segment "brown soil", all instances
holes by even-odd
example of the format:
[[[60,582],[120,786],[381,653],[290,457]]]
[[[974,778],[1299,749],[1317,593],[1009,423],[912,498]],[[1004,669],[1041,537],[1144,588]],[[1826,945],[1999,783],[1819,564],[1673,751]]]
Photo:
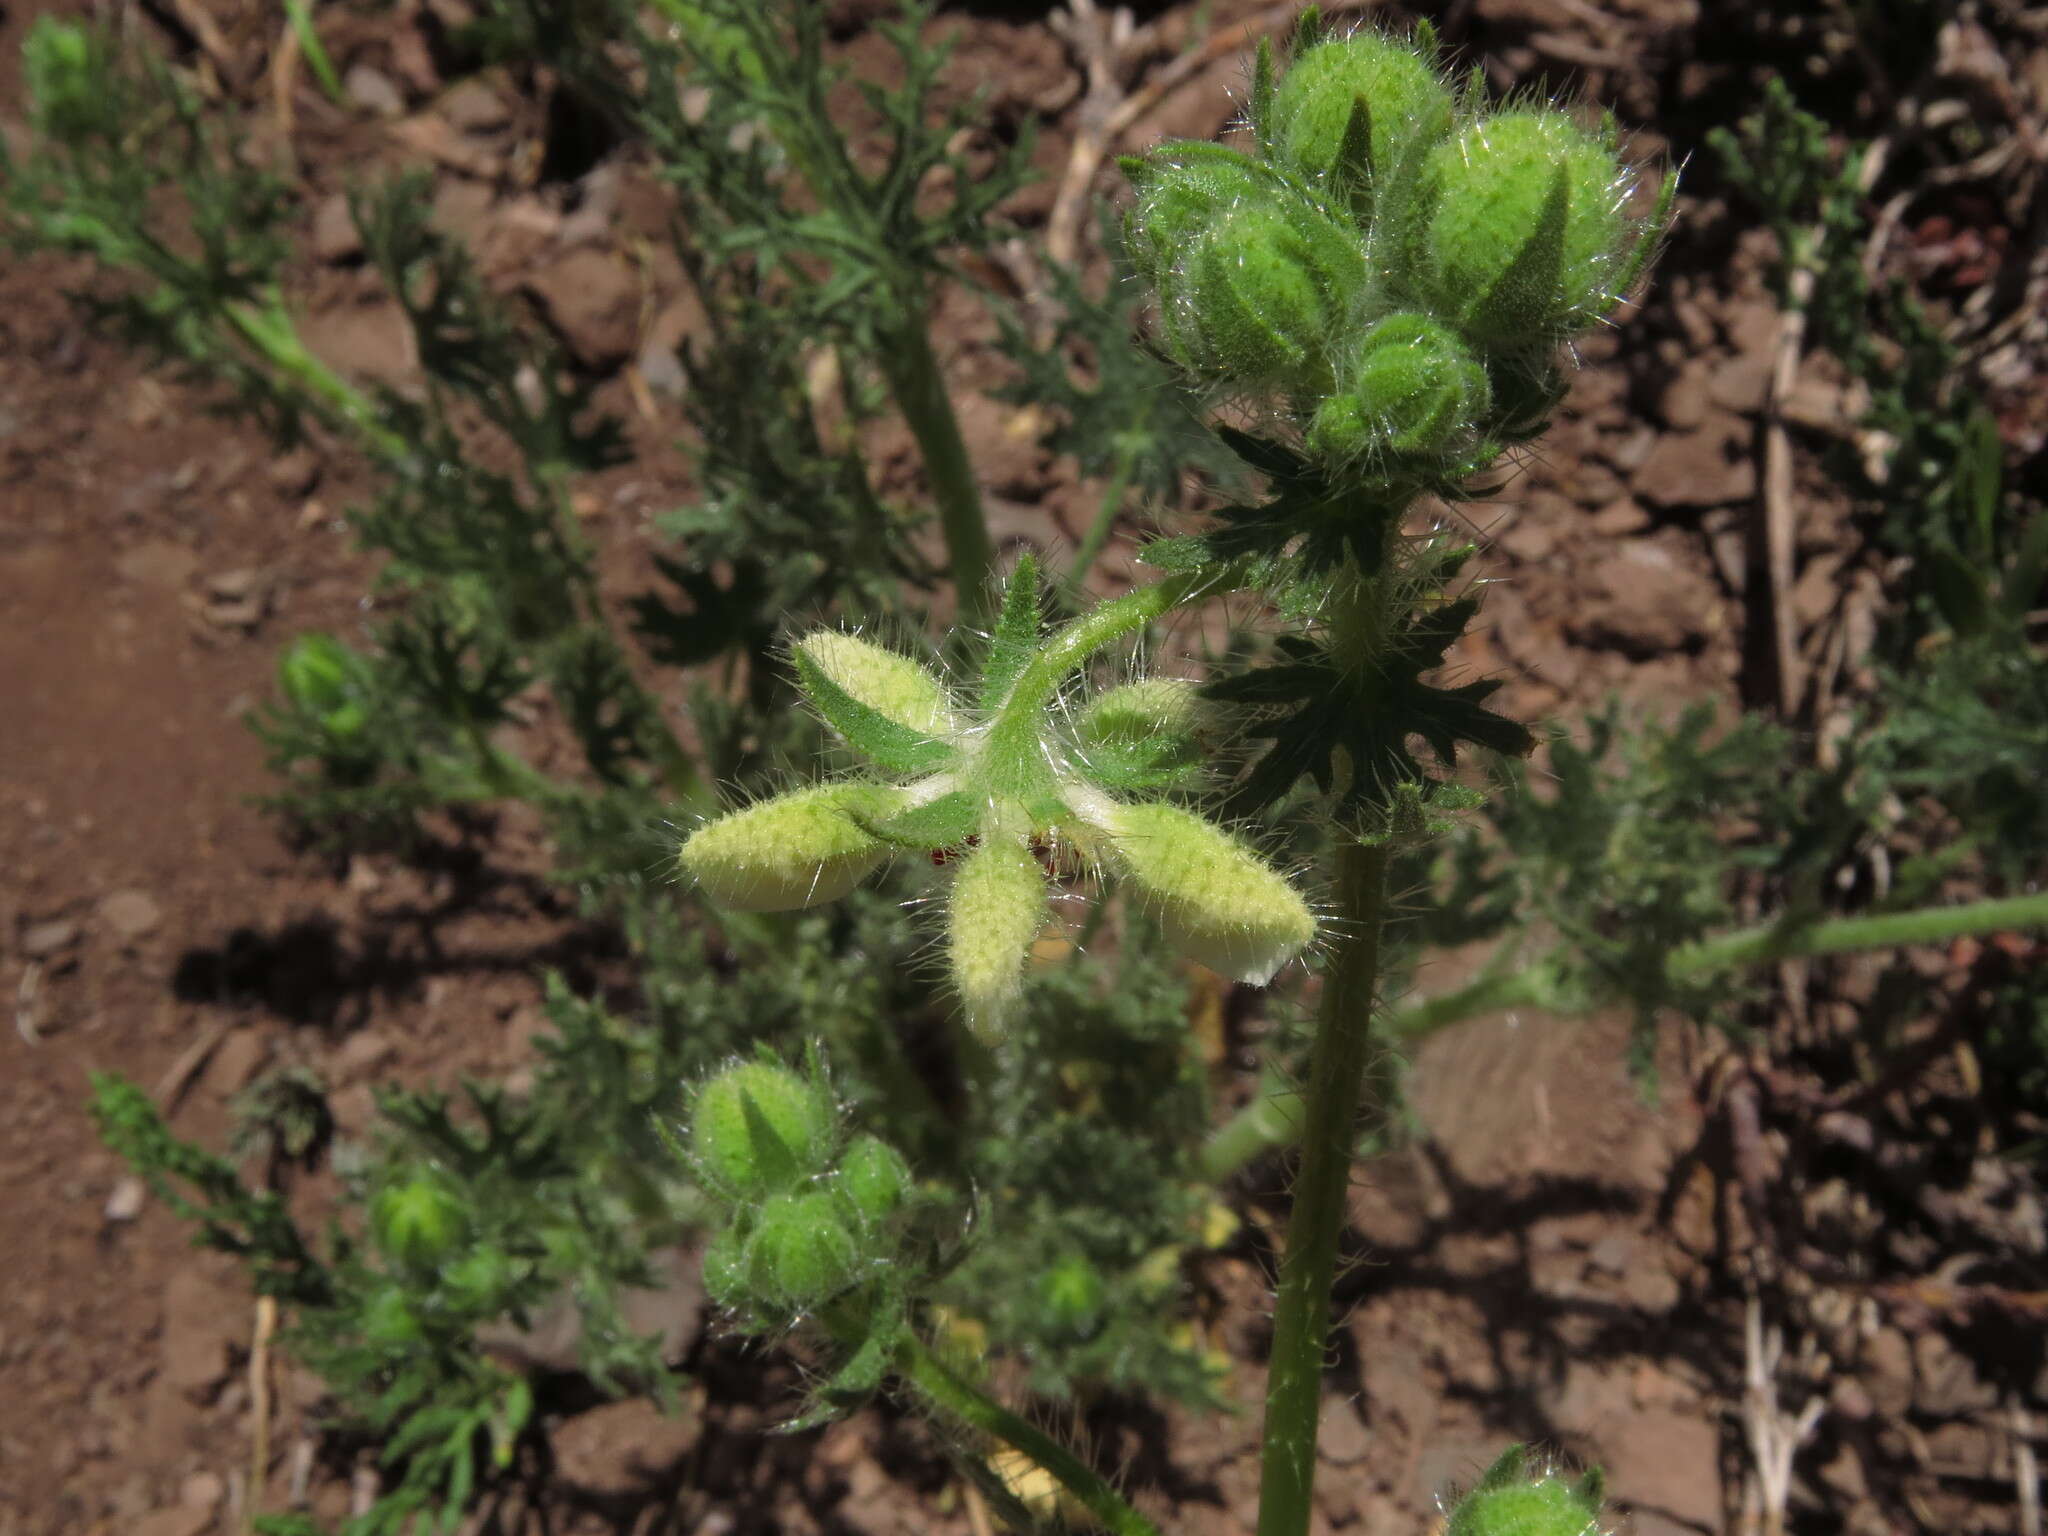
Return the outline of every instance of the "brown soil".
[[[545,968],[602,958],[606,945],[546,885],[537,831],[507,812],[481,843],[438,859],[330,861],[292,849],[252,799],[269,787],[260,749],[239,718],[269,687],[278,644],[304,628],[352,629],[370,573],[336,516],[360,489],[344,455],[276,456],[263,435],[91,331],[65,296],[85,272],[39,257],[0,272],[0,963],[17,1026],[0,1035],[0,1232],[11,1237],[0,1293],[0,1534],[228,1532],[249,1498],[251,1297],[232,1265],[190,1251],[186,1227],[135,1190],[82,1114],[86,1073],[112,1067],[155,1089],[182,1135],[222,1145],[229,1097],[269,1065],[322,1067],[344,1135],[368,1122],[371,1082],[517,1070]],[[1960,1056],[1830,1129],[1798,1041],[1853,1032],[1878,968],[1822,969],[1744,1054],[1674,1034],[1654,1106],[1626,1079],[1620,1022],[1481,1021],[1432,1043],[1416,1069],[1417,1140],[1360,1173],[1346,1324],[1329,1378],[1321,1504],[1327,1530],[1423,1531],[1440,1495],[1516,1436],[1604,1462],[1640,1536],[1744,1529],[1750,1432],[1818,1397],[1827,1409],[1799,1461],[1792,1506],[1799,1531],[2013,1530],[2027,1412],[2041,1410],[2042,1202],[1953,1080]],[[1763,702],[1747,551],[1759,404],[1779,322],[1760,275],[1769,246],[1702,173],[1648,307],[1588,348],[1567,415],[1497,501],[1482,504],[1496,586],[1465,663],[1511,679],[1506,705],[1522,718],[1566,717],[1612,694],[1663,713],[1699,697]],[[685,326],[678,275],[621,256],[660,208],[642,168],[624,158],[569,188],[524,176],[547,114],[501,80],[441,81],[408,5],[336,16],[329,47],[408,100],[395,123],[299,95],[309,338],[345,370],[403,374],[393,312],[347,255],[330,199],[368,165],[435,159],[442,216],[472,235],[495,285],[526,293],[637,428],[636,461],[588,486],[591,529],[627,565],[645,548],[646,517],[685,492],[652,343]],[[924,1428],[882,1408],[794,1440],[766,1435],[789,1374],[706,1341],[685,1416],[566,1394],[549,1425],[554,1473],[479,1529],[969,1531],[976,1514]],[[1749,9],[1671,0],[1460,0],[1437,19],[1500,85],[1546,79],[1614,104],[1648,150],[1697,151],[1703,127],[1746,104],[1764,28]],[[1267,1252],[1250,1237],[1200,1274],[1207,1326],[1233,1357],[1245,1414],[1215,1422],[1106,1402],[1077,1429],[1172,1531],[1248,1530]],[[993,111],[1053,113],[1038,160],[1056,178],[1073,131],[1081,77],[1033,7],[960,12],[959,85],[990,84]],[[1798,640],[1817,662],[1868,619],[1878,582],[1837,488],[1802,470]],[[1070,547],[1092,492],[1014,431],[1013,411],[973,397],[963,406],[1009,539]],[[295,1485],[329,1519],[375,1474],[317,1442],[318,1383],[280,1368],[264,1507],[283,1508]],[[1244,67],[1233,53],[1166,98],[1120,146],[1220,130]],[[1968,243],[1954,218],[1913,245],[1951,299],[1995,280],[2006,231]],[[1786,1336],[1776,1405],[1745,1398],[1744,1291],[1768,1270],[1768,1336]],[[1857,1270],[1841,1247],[1880,1246],[1899,1201],[1918,1211],[1940,1183],[1939,1241]],[[962,395],[994,380],[986,326],[965,317],[944,339]],[[1809,441],[1854,431],[1823,360],[1801,384]],[[2041,416],[2018,375],[1999,399],[2014,449],[2037,450]],[[16,58],[35,0],[0,14],[0,104],[16,100]],[[2044,75],[2038,30],[2011,63],[2038,135]],[[1050,181],[1014,210],[1032,236],[1050,212]],[[1965,976],[1977,951],[1914,961]]]

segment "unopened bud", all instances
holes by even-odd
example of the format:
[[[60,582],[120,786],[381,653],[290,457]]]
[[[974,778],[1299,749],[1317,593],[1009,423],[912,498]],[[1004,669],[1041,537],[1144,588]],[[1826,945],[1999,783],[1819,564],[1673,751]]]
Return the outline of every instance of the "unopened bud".
[[[1106,1299],[1106,1287],[1100,1272],[1085,1255],[1070,1254],[1056,1262],[1041,1275],[1038,1286],[1039,1298],[1055,1328],[1068,1336],[1085,1339],[1095,1332],[1100,1323]]]
[[[361,666],[361,657],[340,641],[325,632],[309,632],[298,637],[283,653],[278,663],[280,684],[287,698],[299,710],[316,718],[333,737],[349,737],[361,733],[367,718],[353,687]]]
[[[1082,742],[1132,745],[1162,737],[1191,738],[1202,723],[1203,713],[1199,685],[1189,679],[1157,678],[1126,684],[1107,690],[1090,701],[1075,718],[1076,735]]]
[[[895,722],[928,735],[942,735],[952,726],[951,706],[941,680],[919,662],[851,634],[826,629],[799,641],[798,648],[838,687],[861,704]]]
[[[827,1094],[803,1076],[771,1062],[742,1061],[706,1081],[698,1090],[691,1116],[691,1148],[706,1179],[721,1195],[739,1202],[754,1201],[775,1190],[787,1189],[819,1172],[828,1160],[837,1128],[837,1117]]]
[[[901,1205],[911,1186],[911,1171],[897,1149],[870,1134],[855,1138],[841,1159],[835,1179],[848,1204],[863,1224],[871,1225],[887,1220]]]
[[[464,1209],[457,1196],[436,1178],[421,1177],[381,1190],[370,1205],[371,1228],[379,1249],[405,1265],[430,1269],[460,1242],[466,1225]]]
[[[1310,450],[1327,459],[1344,460],[1392,456],[1413,459],[1442,456],[1473,436],[1491,401],[1486,370],[1457,335],[1428,316],[1406,313],[1385,317],[1368,332],[1342,383],[1342,392],[1322,402],[1307,433]]]
[[[716,1307],[731,1309],[741,1308],[748,1298],[745,1245],[737,1227],[725,1227],[713,1238],[704,1251],[701,1266],[702,1280],[705,1294]]]
[[[1314,938],[1314,915],[1292,885],[1242,842],[1204,818],[1174,806],[1156,803],[1113,807],[1103,816],[1103,827],[1112,836],[1118,868],[1158,915],[1166,942],[1179,953],[1229,977],[1261,986]]]
[[[1629,249],[1622,207],[1630,179],[1606,144],[1557,111],[1525,108],[1482,119],[1433,150],[1425,162],[1403,270],[1426,305],[1485,346],[1543,348],[1596,320],[1612,306]]]
[[[1144,159],[1125,162],[1139,193],[1126,225],[1127,245],[1133,263],[1155,288],[1164,288],[1169,273],[1183,260],[1191,247],[1215,222],[1233,209],[1269,203],[1285,190],[1271,170],[1235,150],[1210,144],[1173,144]]]
[[[762,1208],[747,1246],[747,1280],[755,1293],[784,1306],[801,1309],[819,1303],[845,1287],[854,1279],[860,1258],[857,1244],[830,1195],[820,1191],[773,1196]]]
[[[805,788],[764,800],[706,824],[682,843],[680,863],[718,904],[742,911],[780,911],[806,907],[842,897],[886,859],[890,849],[864,829],[862,822],[881,820],[901,807],[902,792],[887,786],[853,783]]]
[[[1411,46],[1379,32],[1367,30],[1308,49],[1295,60],[1278,84],[1262,134],[1274,154],[1309,179],[1348,196],[1350,208],[1361,223],[1374,216],[1375,192],[1397,178],[1403,164],[1449,135],[1453,117],[1453,99],[1428,61]]]
[[[1328,385],[1331,346],[1341,338],[1352,305],[1364,286],[1366,270],[1362,241],[1298,197],[1285,204],[1251,204],[1232,210],[1211,225],[1167,284],[1167,329],[1182,362],[1193,370],[1241,384],[1271,384],[1311,393]]]
[[[1453,1506],[1445,1522],[1445,1536],[1600,1536],[1604,1480],[1597,1471],[1570,1480],[1548,1465],[1529,1465],[1525,1451],[1520,1446],[1511,1448],[1488,1469],[1477,1485]]]
[[[985,1039],[998,1038],[1009,1013],[1021,995],[1023,971],[1031,944],[1045,923],[1046,880],[1035,856],[1020,839],[998,833],[969,850],[960,860],[948,907],[948,952],[955,984],[964,1002],[969,1026]]]

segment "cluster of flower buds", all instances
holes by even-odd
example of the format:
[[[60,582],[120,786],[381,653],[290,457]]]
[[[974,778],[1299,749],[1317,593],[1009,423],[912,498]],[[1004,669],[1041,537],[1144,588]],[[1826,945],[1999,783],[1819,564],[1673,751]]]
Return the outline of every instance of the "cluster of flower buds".
[[[1200,708],[1194,684],[1157,678],[1108,690],[1080,709],[1060,708],[1055,675],[1040,698],[1035,571],[1027,560],[1010,582],[1003,622],[975,697],[957,700],[927,667],[859,637],[837,632],[815,633],[794,647],[799,677],[814,706],[848,743],[894,776],[806,787],[758,802],[699,828],[681,847],[681,865],[717,903],[748,911],[788,910],[836,899],[899,851],[928,857],[948,874],[947,944],[953,978],[976,1031],[993,1038],[1020,994],[1029,951],[1045,926],[1049,884],[1056,874],[1086,866],[1118,880],[1158,917],[1168,942],[1180,953],[1233,978],[1262,984],[1311,941],[1315,919],[1300,894],[1252,848],[1216,823],[1157,795],[1185,778],[1196,759]]]
[[[732,1218],[706,1251],[703,1272],[707,1292],[715,1302],[755,1322],[779,1322],[820,1308],[876,1273],[894,1247],[889,1226],[913,1188],[910,1170],[892,1146],[867,1134],[842,1144],[840,1116],[830,1092],[815,1072],[808,1076],[767,1059],[732,1064],[699,1086],[690,1118],[687,1153],[705,1187],[730,1207]]]
[[[1250,112],[1255,155],[1218,145],[1174,143],[1125,164],[1139,195],[1126,227],[1134,265],[1161,296],[1165,345],[1189,371],[1234,390],[1284,398],[1317,458],[1392,478],[1455,479],[1532,430],[1556,399],[1558,345],[1605,316],[1632,286],[1664,215],[1633,221],[1625,212],[1635,178],[1618,156],[1613,122],[1592,133],[1564,112],[1532,101],[1484,112],[1479,89],[1459,92],[1440,73],[1428,31],[1404,41],[1371,29],[1318,42],[1310,19],[1290,68],[1276,80],[1270,52],[1261,52]]]

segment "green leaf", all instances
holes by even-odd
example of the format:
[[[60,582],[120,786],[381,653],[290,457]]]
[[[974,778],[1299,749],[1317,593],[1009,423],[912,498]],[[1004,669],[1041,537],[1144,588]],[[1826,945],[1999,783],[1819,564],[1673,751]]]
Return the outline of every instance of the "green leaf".
[[[1034,556],[1027,552],[1020,560],[1005,587],[1002,604],[983,667],[980,703],[983,710],[993,711],[1001,705],[1037,646],[1040,630],[1038,567]]]
[[[896,847],[916,850],[945,849],[959,846],[978,830],[985,808],[982,799],[969,791],[955,790],[892,817],[859,823],[873,836]]]
[[[2019,552],[2005,578],[2002,603],[2010,616],[2020,618],[2031,611],[2040,595],[2044,580],[2048,578],[2048,514],[2037,513],[2021,532]]]
[[[1936,546],[1923,556],[1932,594],[1942,617],[1957,634],[1966,635],[1980,634],[1986,626],[1990,611],[1986,571],[1948,548]]]
[[[1445,689],[1423,681],[1423,675],[1443,665],[1444,653],[1476,612],[1477,599],[1467,598],[1427,611],[1396,635],[1371,670],[1353,670],[1310,643],[1297,640],[1285,647],[1287,662],[1224,680],[1204,690],[1208,699],[1253,707],[1247,734],[1272,742],[1231,795],[1228,811],[1245,815],[1278,801],[1305,775],[1338,800],[1338,814],[1383,823],[1403,783],[1431,783],[1408,743],[1419,736],[1445,769],[1455,765],[1460,746],[1475,745],[1513,756],[1527,753],[1535,743],[1525,726],[1482,707],[1501,684],[1491,679]]]
[[[1995,420],[1980,406],[1970,417],[1963,430],[1956,468],[1957,481],[1954,493],[1968,541],[1969,557],[1988,565],[1995,557],[1995,524],[2003,489],[2003,446]]]
[[[926,773],[943,766],[954,755],[950,744],[891,720],[852,697],[800,649],[793,653],[801,687],[821,716],[855,750],[895,773]]]

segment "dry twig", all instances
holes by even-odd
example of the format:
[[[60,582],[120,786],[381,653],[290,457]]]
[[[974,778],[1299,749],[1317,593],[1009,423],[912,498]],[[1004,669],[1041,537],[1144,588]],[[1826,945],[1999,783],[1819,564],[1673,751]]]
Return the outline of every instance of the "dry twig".
[[[277,1323],[277,1302],[273,1296],[257,1297],[249,1366],[249,1380],[253,1420],[253,1439],[247,1497],[242,1508],[242,1527],[245,1532],[253,1531],[255,1519],[260,1514],[268,1479],[271,1406],[269,1348]]]
[[[1744,1329],[1746,1377],[1742,1414],[1745,1437],[1753,1462],[1756,1528],[1764,1536],[1783,1536],[1793,1461],[1798,1449],[1809,1440],[1824,1410],[1824,1398],[1811,1394],[1796,1414],[1788,1415],[1781,1404],[1776,1378],[1784,1353],[1783,1335],[1776,1326],[1765,1328],[1760,1299],[1752,1292],[1746,1303]],[[1801,1358],[1810,1356],[1810,1345]]]
[[[1775,703],[1781,717],[1789,719],[1796,713],[1802,693],[1801,667],[1791,603],[1796,576],[1796,516],[1794,504],[1794,458],[1785,410],[1796,386],[1806,336],[1808,315],[1819,273],[1818,251],[1824,238],[1824,228],[1818,224],[1806,233],[1806,257],[1792,272],[1775,342],[1764,416],[1764,467],[1759,483],[1759,506],[1764,559],[1760,563],[1775,676]],[[1881,137],[1871,143],[1859,168],[1859,191],[1868,192],[1881,173],[1890,153],[1890,140]]]
[[[1080,104],[1075,136],[1048,223],[1047,252],[1055,260],[1070,264],[1078,253],[1082,216],[1096,171],[1124,134],[1175,91],[1221,59],[1291,25],[1301,10],[1297,0],[1283,0],[1236,24],[1218,30],[1159,69],[1140,88],[1126,93],[1123,78],[1131,63],[1156,47],[1156,22],[1139,28],[1125,7],[1104,13],[1093,0],[1069,0],[1068,8],[1051,22],[1077,56],[1087,80]],[[1379,0],[1331,0],[1322,7],[1325,16],[1371,8]]]

